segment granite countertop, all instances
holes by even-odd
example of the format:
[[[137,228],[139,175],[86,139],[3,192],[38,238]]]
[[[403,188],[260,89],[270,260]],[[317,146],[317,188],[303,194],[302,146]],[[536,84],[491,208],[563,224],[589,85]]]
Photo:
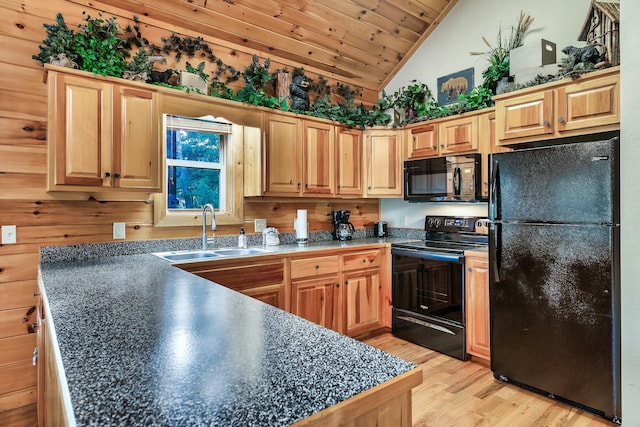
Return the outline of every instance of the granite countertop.
[[[77,425],[222,425],[284,426],[295,422],[411,370],[414,365],[347,337],[183,271],[152,255],[142,254],[42,263],[41,270],[49,316],[48,321],[55,332]]]

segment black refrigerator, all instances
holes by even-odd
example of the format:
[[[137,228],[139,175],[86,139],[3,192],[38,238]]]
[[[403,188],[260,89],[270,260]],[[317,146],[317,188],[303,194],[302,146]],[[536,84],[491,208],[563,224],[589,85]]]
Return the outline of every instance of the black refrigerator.
[[[491,368],[495,377],[584,409],[620,423],[620,300],[619,247],[619,137],[608,140],[540,147],[491,155],[491,189],[489,211],[492,220],[490,235],[490,281],[489,285]]]

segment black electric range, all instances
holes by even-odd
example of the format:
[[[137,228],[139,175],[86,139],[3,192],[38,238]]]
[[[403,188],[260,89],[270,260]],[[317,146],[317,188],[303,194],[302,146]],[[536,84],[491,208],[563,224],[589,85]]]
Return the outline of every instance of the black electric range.
[[[425,240],[392,245],[392,302],[393,308],[392,333],[401,338],[463,360],[467,360],[465,328],[464,279],[465,275],[464,250],[482,250],[488,247],[488,219],[473,217],[461,217],[427,216],[425,220]]]

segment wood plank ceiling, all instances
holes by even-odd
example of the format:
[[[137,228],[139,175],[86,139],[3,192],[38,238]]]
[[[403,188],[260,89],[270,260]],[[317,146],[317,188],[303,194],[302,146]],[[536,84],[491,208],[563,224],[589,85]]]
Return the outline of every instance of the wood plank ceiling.
[[[142,16],[150,16],[173,25],[186,26],[206,35],[269,55],[293,66],[302,66],[339,80],[353,83],[367,89],[378,91],[383,88],[455,4],[458,0],[101,0],[107,4],[124,8]]]

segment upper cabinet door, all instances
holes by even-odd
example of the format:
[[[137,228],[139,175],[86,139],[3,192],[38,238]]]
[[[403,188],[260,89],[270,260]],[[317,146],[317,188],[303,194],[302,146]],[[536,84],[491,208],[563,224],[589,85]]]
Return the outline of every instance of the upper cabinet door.
[[[496,100],[496,121],[499,125],[497,129],[497,134],[498,140],[512,139],[516,138],[532,136],[540,136],[553,134],[554,130],[553,121],[553,92],[550,88],[549,90],[542,91],[503,100]]]
[[[113,117],[114,125],[114,170],[113,177],[118,187],[141,188],[158,191],[160,187],[160,177],[159,170],[161,147],[160,148],[158,98],[155,93],[137,89],[115,86],[114,91]]]
[[[370,197],[401,197],[403,192],[403,169],[402,130],[388,129],[376,129],[367,131],[365,154],[366,174],[366,195]]]
[[[298,118],[274,114],[266,114],[266,188],[265,195],[271,195],[279,193],[299,194],[302,186],[301,173],[301,139],[302,135],[301,122]]]
[[[450,120],[440,123],[439,127],[440,155],[462,152],[474,151],[478,150],[478,115]]]
[[[438,124],[429,124],[427,125],[421,126],[411,129],[410,133],[409,150],[409,158],[432,157],[437,156],[439,152],[438,147]]]
[[[338,127],[337,131],[336,146],[336,195],[343,196],[352,196],[361,197],[363,192],[362,189],[362,177],[363,173],[362,166],[362,139],[363,134],[361,130]]]
[[[558,88],[557,107],[557,123],[558,131],[562,132],[609,125],[620,123],[619,100],[620,94],[619,75],[611,75],[598,79],[584,81]]]
[[[302,191],[303,195],[312,194],[333,195],[335,186],[334,182],[335,178],[335,127],[330,124],[304,120],[303,165],[303,186]]]
[[[97,80],[56,73],[49,75],[49,115],[48,120],[50,124],[48,133],[49,165],[48,183],[49,189],[59,186],[71,185],[101,187],[111,185],[112,163],[111,143],[112,137],[111,114],[111,85]]]

